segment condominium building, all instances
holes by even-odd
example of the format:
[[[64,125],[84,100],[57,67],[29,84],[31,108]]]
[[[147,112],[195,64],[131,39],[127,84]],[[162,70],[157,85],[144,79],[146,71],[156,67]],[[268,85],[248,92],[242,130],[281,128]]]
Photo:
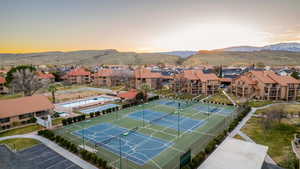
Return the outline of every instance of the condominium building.
[[[244,74],[237,78],[232,81],[230,88],[231,91],[234,95],[251,99],[252,98],[267,100],[295,100],[300,93],[300,81],[290,76],[281,76],[277,74],[272,71],[252,71]]]
[[[3,94],[8,93],[8,90],[5,85],[4,85],[6,81],[5,78],[0,76],[0,94]]]
[[[91,82],[91,72],[88,71],[83,68],[76,68],[78,69],[74,69],[69,72],[64,76],[63,77],[64,81],[70,84],[87,84]]]
[[[29,120],[34,117],[43,117],[53,113],[54,105],[49,101],[47,97],[43,96],[35,95],[37,96],[30,96],[19,98],[14,99],[0,100],[0,128],[4,129],[9,128],[12,126],[20,124],[24,124]]]
[[[198,95],[202,94],[207,95],[215,94],[218,90],[220,86],[221,82],[220,80],[215,74],[211,73],[205,73],[201,70],[185,70],[181,73],[176,75],[173,83],[172,87],[175,92],[179,92],[188,93],[194,95]]]
[[[55,82],[55,76],[53,74],[49,73],[38,72],[38,76],[40,80],[47,80],[52,83],[53,82]]]
[[[129,88],[130,87],[134,87],[134,72],[128,69],[115,69],[105,68],[107,69],[102,69],[97,72],[98,73],[93,74],[93,84],[97,86],[105,86],[110,87],[123,85],[127,84]]]
[[[136,88],[140,88],[142,84],[146,83],[150,88],[155,89],[161,89],[164,84],[169,82],[173,80],[173,76],[165,75],[163,75],[159,72],[153,72],[149,69],[143,68],[139,68],[134,71],[135,82],[135,86]]]

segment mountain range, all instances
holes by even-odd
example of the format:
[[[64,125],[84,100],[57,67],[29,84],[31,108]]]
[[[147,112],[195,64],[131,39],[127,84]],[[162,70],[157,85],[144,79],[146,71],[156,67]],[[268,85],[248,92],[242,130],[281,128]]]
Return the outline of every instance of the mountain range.
[[[261,62],[267,65],[300,65],[300,43],[281,43],[262,47],[248,46],[240,46],[208,51],[177,51],[154,53],[121,52],[114,49],[100,50],[83,50],[66,52],[56,51],[33,53],[12,54],[8,53],[0,53],[0,65],[34,64],[78,64],[85,65],[108,64],[155,64],[159,63],[176,64],[182,64],[190,66],[202,64],[221,65],[219,64],[228,65],[240,65],[251,64]]]
[[[172,51],[168,52],[159,52],[160,54],[173,55],[178,56],[182,58],[186,58],[190,56],[198,53],[198,51]]]
[[[216,49],[219,50],[224,51],[241,52],[246,52],[261,51],[265,50],[274,51],[283,51],[296,52],[300,52],[300,43],[277,43],[279,44],[267,45],[262,47],[248,46],[240,46],[230,47],[222,49]]]

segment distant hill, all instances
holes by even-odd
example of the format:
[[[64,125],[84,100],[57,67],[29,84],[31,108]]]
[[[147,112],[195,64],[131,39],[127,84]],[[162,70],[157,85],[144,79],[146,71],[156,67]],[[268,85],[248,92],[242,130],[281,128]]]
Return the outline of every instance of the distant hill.
[[[175,64],[179,60],[179,56],[161,54],[157,53],[146,53],[124,52],[120,52],[116,50],[112,49],[106,50],[87,50],[64,52],[55,51],[53,52],[29,53],[21,54],[6,54],[4,53],[0,54],[0,61],[1,59],[0,65],[5,65],[26,64],[81,64],[85,65],[108,64],[147,64],[166,63]]]
[[[182,58],[186,58],[199,52],[195,51],[171,51],[169,52],[159,52],[160,54],[173,55],[178,56]]]
[[[204,64],[221,65],[219,64],[228,65],[237,65],[252,64],[260,62],[264,63],[266,65],[300,65],[300,52],[277,51],[267,51],[263,50],[261,51],[254,51],[250,52],[242,51],[209,51],[201,52],[201,51],[197,54],[189,57],[185,59],[186,60],[182,63],[185,65],[195,65]]]
[[[177,51],[157,53],[147,53],[125,52],[120,52],[114,49],[100,50],[85,50],[65,52],[56,51],[35,53],[15,54],[10,54],[0,53],[0,65],[32,64],[80,64],[85,65],[108,64],[155,64],[160,63],[175,64],[180,63],[191,66],[202,64],[222,65],[238,65],[251,64],[261,62],[267,65],[300,65],[300,43],[282,43],[280,44],[270,45],[262,47],[243,46],[227,48],[209,51],[201,51],[197,52],[193,51]]]
[[[279,43],[277,44],[269,45],[261,47],[247,46],[242,46],[230,47],[222,49],[218,49],[218,51],[223,51],[240,52],[246,52],[261,51],[265,50],[276,51],[283,51],[296,52],[300,52],[300,43]]]

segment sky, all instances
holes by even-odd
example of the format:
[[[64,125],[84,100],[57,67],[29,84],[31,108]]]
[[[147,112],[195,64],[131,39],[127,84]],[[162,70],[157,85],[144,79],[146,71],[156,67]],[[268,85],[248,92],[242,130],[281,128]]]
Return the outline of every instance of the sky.
[[[233,46],[249,45],[260,46],[282,42],[300,42],[300,0],[175,0],[0,0],[0,53],[18,53],[50,51],[92,50],[109,49],[116,49],[120,51],[152,52],[178,50],[208,50]]]

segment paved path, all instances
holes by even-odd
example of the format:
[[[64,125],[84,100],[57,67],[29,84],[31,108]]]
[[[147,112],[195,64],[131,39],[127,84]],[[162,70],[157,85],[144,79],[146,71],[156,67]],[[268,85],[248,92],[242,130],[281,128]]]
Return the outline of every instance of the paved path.
[[[222,91],[223,93],[233,104],[235,107],[237,105],[235,101],[223,90]]]
[[[31,134],[17,135],[4,137],[0,137],[0,141],[3,140],[15,138],[30,138],[38,140],[48,147],[56,152],[67,159],[71,161],[77,165],[84,169],[96,169],[98,168],[85,161],[80,158],[74,154],[68,151],[51,141],[43,137],[39,136],[34,133],[29,133]]]

